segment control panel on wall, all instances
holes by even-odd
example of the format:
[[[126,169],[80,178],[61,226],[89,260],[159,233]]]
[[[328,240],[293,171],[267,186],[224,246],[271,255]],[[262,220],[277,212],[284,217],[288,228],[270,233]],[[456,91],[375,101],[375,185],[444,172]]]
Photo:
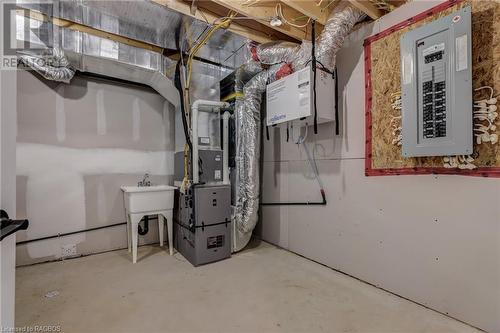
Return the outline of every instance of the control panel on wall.
[[[267,126],[283,124],[289,121],[298,121],[312,125],[315,110],[313,102],[314,90],[314,75],[310,65],[266,86],[266,111],[267,115],[266,122]],[[316,72],[317,118],[317,124],[335,121],[335,80],[332,75],[318,68]]]
[[[402,149],[404,157],[423,156],[468,155],[472,153],[473,139],[472,116],[473,112],[472,103],[471,23],[471,7],[466,7],[458,11],[421,27],[410,31],[403,35],[400,42],[401,49],[402,121],[403,145]]]

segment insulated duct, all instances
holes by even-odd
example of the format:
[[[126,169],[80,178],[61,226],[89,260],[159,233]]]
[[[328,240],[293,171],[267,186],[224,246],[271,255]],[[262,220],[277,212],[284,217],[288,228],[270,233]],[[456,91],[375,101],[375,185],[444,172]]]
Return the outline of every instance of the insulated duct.
[[[345,39],[355,24],[365,17],[365,14],[361,11],[348,5],[341,5],[345,7],[340,10],[335,10],[328,19],[321,34],[317,39],[316,44],[316,59],[323,65],[332,71],[335,66],[335,55],[342,46]],[[294,43],[282,41],[276,41],[258,45],[251,49],[253,59],[264,64],[288,63],[292,65],[294,71],[304,68],[311,58],[312,47],[310,41],[305,41],[300,45]]]
[[[251,234],[258,220],[259,194],[260,185],[259,174],[260,145],[261,129],[261,112],[260,107],[263,95],[269,78],[274,76],[276,72],[280,69],[281,65],[273,65],[268,70],[264,70],[258,73],[244,86],[243,91],[244,97],[238,97],[235,110],[236,128],[237,137],[236,138],[236,185],[235,208],[234,221],[237,231],[242,235],[246,235]],[[238,246],[234,249],[238,251],[247,244],[243,244],[243,246]]]
[[[251,63],[257,60],[265,64],[274,64],[268,70],[264,70],[255,75],[243,88],[244,97],[237,98],[235,113],[237,131],[236,154],[236,191],[234,219],[236,226],[236,231],[240,237],[246,236],[248,241],[253,230],[258,220],[259,196],[259,170],[261,126],[261,105],[262,97],[268,83],[274,81],[282,66],[287,66],[291,63],[294,71],[305,67],[311,57],[311,43],[305,41],[299,46],[293,43],[281,42],[274,42],[260,45],[252,49],[252,58]],[[354,25],[364,17],[364,13],[348,5],[343,10],[332,13],[318,39],[316,50],[316,55],[320,63],[332,71],[335,64],[335,56]],[[241,250],[246,244],[235,244],[235,251]]]
[[[294,59],[301,46],[295,43],[284,41],[279,41],[275,42],[270,42],[262,44],[257,45],[252,50],[252,58],[257,61],[259,61],[263,64],[268,64],[270,65],[284,62],[285,63],[290,63]]]
[[[316,52],[316,59],[330,70],[333,71],[335,64],[335,58],[337,53],[343,45],[344,41],[356,23],[361,20],[366,16],[362,11],[351,6],[347,5],[343,10],[339,11],[335,10],[328,19],[317,41]]]
[[[60,82],[69,83],[76,72],[69,65],[69,63],[63,51],[59,48],[53,48],[48,55],[39,56],[26,54],[23,54],[18,57],[20,61],[41,75],[46,79]]]
[[[173,77],[175,62],[159,53],[135,47],[82,32],[59,27],[55,29],[51,22],[46,25],[47,31],[52,31],[52,39],[55,46],[34,54],[19,54],[19,60],[26,65],[49,80],[69,83],[76,71],[87,72],[118,79],[147,85],[151,87],[177,108],[180,102],[177,91],[170,77],[168,77],[163,73],[170,73]],[[37,36],[33,34],[25,34],[25,39],[17,42],[27,42],[47,45],[51,45],[48,34]],[[21,16],[22,24],[37,26],[34,18],[25,18]],[[41,36],[45,36],[46,40],[40,39]]]
[[[363,12],[347,4],[340,4],[345,8],[336,10],[331,14],[326,23],[323,30],[320,35],[316,40],[316,49],[315,54],[318,62],[332,72],[335,66],[335,58],[337,53],[343,45],[344,41],[356,23],[367,17]],[[311,42],[303,42],[292,61],[292,66],[294,70],[298,70],[304,68],[311,59],[312,47]]]
[[[233,172],[231,185],[234,208],[232,216],[233,224],[233,251],[238,251],[244,248],[250,240],[253,228],[249,228],[249,221],[248,212],[258,211],[245,209],[248,202],[246,199],[248,191],[244,184],[246,184],[248,177],[251,173],[246,173],[243,163],[252,164],[255,160],[249,158],[255,158],[256,149],[251,151],[252,157],[247,154],[244,147],[249,141],[254,143],[258,136],[256,132],[258,123],[254,120],[253,115],[249,113],[246,104],[247,98],[243,95],[246,84],[253,78],[256,78],[259,73],[264,73],[260,63],[249,59],[249,61],[237,69],[235,75],[235,91],[239,93],[236,98],[235,103],[234,117],[235,123],[235,135],[236,141],[235,154],[236,166]],[[256,115],[260,120],[260,113]]]
[[[68,58],[71,59],[71,64],[80,71],[92,73],[147,85],[155,90],[168,101],[176,107],[180,105],[180,100],[179,95],[171,79],[158,70],[143,67],[103,57],[97,57],[79,53],[68,53]],[[166,57],[166,61],[176,64]]]

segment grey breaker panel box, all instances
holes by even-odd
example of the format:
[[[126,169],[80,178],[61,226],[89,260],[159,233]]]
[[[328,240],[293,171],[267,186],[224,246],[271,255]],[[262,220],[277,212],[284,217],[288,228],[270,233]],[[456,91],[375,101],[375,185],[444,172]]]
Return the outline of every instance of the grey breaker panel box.
[[[473,153],[473,137],[472,76],[471,33],[471,7],[466,7],[440,19],[408,32],[401,37],[400,44],[401,48],[402,122],[402,134],[403,138],[402,151],[404,157],[427,156],[466,155]]]

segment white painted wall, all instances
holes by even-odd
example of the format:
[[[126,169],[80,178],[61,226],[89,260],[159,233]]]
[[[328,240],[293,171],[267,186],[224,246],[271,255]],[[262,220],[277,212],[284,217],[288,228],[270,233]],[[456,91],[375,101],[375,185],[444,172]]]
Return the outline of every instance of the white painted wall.
[[[174,124],[173,108],[152,90],[100,80],[75,77],[70,85],[46,81],[26,71],[20,71],[18,85],[18,122],[17,159],[18,217],[27,217],[31,222],[27,231],[19,233],[18,242],[123,222],[125,218],[121,185],[136,185],[145,172],[151,173],[153,183],[162,184],[171,183],[173,172]],[[57,259],[61,257],[61,246],[75,243],[78,254],[88,254],[126,247],[126,227],[122,225],[111,228],[29,243],[17,246],[17,265]],[[157,223],[153,219],[150,223],[149,233],[139,239],[141,243],[159,242]]]
[[[430,307],[490,332],[500,332],[500,180],[458,176],[410,176],[364,177],[364,86],[363,39],[434,5],[435,1],[414,1],[386,16],[382,19],[351,34],[337,58],[339,74],[341,125],[343,135],[336,137],[333,124],[321,125],[319,135],[309,134],[308,145],[315,148],[318,166],[326,188],[328,203],[327,207],[263,207],[260,230],[263,239]],[[263,202],[317,200],[321,199],[316,183],[311,175],[303,149],[285,141],[285,133],[271,128],[271,140],[264,143]]]
[[[15,161],[16,153],[15,145],[16,129],[15,123],[16,105],[16,85],[17,75],[16,71],[0,70],[0,208],[4,210],[8,213],[10,218],[16,219],[15,213],[16,209]],[[4,238],[0,243],[0,330],[9,330],[14,328],[15,320],[15,252],[16,233]],[[4,33],[1,28],[0,33]]]

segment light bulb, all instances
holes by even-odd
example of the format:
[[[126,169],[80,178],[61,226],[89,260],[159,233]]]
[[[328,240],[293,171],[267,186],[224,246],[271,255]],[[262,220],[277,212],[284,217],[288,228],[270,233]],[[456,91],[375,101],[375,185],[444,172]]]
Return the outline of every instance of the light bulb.
[[[275,17],[272,17],[270,21],[270,25],[274,27],[278,27],[282,25],[282,21],[281,20],[278,16],[273,16]]]

